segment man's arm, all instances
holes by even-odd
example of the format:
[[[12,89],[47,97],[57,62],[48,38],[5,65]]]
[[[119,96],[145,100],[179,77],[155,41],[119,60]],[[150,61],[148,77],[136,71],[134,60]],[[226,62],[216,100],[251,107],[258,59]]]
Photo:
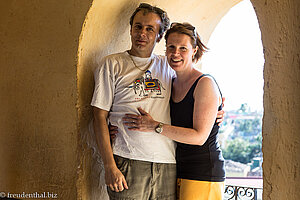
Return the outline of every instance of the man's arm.
[[[104,163],[105,171],[105,177],[106,185],[110,187],[111,190],[117,192],[121,191],[125,188],[128,189],[128,187],[125,178],[118,168],[117,168],[113,155],[113,153],[110,141],[108,126],[107,121],[108,115],[108,111],[94,107],[93,106],[94,120],[94,130],[96,138],[96,140],[102,159]]]

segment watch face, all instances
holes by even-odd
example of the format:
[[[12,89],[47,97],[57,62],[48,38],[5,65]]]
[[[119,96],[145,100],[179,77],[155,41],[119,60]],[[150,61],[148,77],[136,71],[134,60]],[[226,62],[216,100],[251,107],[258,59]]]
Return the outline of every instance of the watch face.
[[[162,126],[164,125],[161,123],[155,128],[155,130],[157,133],[161,133],[163,130]]]

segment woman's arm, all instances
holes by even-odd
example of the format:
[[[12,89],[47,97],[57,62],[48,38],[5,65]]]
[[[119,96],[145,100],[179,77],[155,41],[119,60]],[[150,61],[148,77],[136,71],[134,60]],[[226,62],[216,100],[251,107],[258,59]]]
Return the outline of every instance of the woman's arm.
[[[193,129],[195,129],[199,135],[198,140],[196,141],[200,142],[200,145],[203,145],[207,139],[212,129],[216,119],[219,106],[220,105],[222,100],[221,99],[220,93],[218,87],[213,79],[209,77],[203,77],[198,83],[197,87],[195,88],[194,97],[195,101],[194,104],[193,125]]]
[[[163,130],[161,134],[166,136],[169,138],[182,143],[197,145],[203,145],[207,139],[216,120],[218,110],[221,100],[220,94],[218,88],[213,80],[209,77],[203,77],[198,83],[195,89],[194,94],[194,105],[193,124],[193,128],[186,128],[168,125],[166,124],[163,125]],[[140,108],[139,109],[141,115],[136,115],[128,114],[123,118],[124,124],[128,126],[128,128],[132,130],[146,131],[154,131],[157,126],[158,126],[159,122],[154,120],[150,115]]]

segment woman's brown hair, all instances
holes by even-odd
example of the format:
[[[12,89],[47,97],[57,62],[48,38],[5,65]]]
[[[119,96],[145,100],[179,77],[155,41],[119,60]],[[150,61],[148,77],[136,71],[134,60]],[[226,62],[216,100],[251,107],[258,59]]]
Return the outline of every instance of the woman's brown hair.
[[[188,35],[191,39],[191,43],[194,49],[195,48],[198,46],[198,50],[193,58],[193,62],[196,62],[202,57],[203,53],[207,51],[208,49],[201,41],[201,39],[198,33],[197,32],[195,27],[188,23],[172,23],[170,29],[167,30],[165,37],[166,42],[167,42],[168,38],[171,33],[178,33]]]

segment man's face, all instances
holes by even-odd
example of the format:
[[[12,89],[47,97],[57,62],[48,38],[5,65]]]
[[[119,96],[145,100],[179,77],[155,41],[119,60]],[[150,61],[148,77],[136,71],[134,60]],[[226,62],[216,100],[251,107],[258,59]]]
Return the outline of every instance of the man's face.
[[[155,45],[160,39],[159,34],[159,30],[161,22],[160,17],[156,14],[151,12],[147,12],[145,15],[143,10],[138,12],[135,16],[133,20],[133,23],[130,32],[131,37],[132,45],[130,52],[132,55],[140,57],[150,57]]]

